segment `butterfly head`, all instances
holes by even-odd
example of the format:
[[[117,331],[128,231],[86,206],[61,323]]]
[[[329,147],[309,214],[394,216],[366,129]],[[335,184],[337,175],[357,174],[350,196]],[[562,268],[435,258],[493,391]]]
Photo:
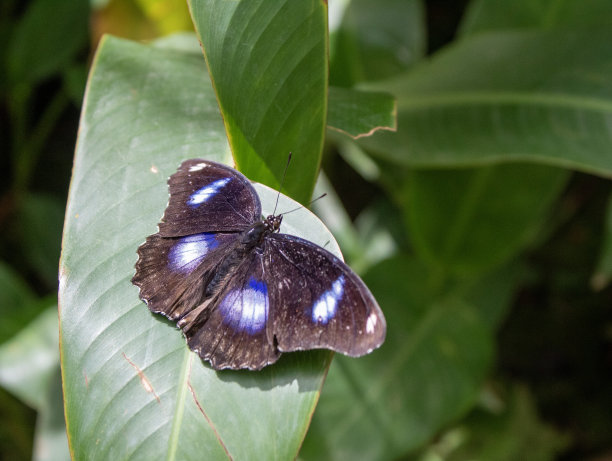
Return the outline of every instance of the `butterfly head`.
[[[271,232],[278,232],[280,229],[281,224],[282,220],[282,215],[270,215],[265,218],[264,223],[266,227],[267,230]]]

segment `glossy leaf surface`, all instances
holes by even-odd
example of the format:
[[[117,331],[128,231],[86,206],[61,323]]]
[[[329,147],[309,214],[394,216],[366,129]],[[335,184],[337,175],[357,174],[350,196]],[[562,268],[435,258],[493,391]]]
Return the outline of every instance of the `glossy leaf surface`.
[[[60,336],[67,425],[73,460],[118,459],[243,459],[246,453],[257,459],[281,459],[294,458],[307,428],[330,357],[328,352],[292,353],[261,372],[215,372],[189,351],[179,330],[159,316],[153,315],[139,299],[137,288],[131,284],[138,245],[154,231],[168,200],[166,179],[184,159],[199,157],[229,163],[229,148],[214,92],[206,75],[204,60],[194,53],[146,46],[108,37],[102,42],[93,65],[81,122],[64,235],[60,279]],[[305,210],[288,215],[282,226],[288,233],[301,228],[304,237],[322,244],[334,241],[323,225]],[[258,187],[265,213],[270,212],[277,194]],[[281,209],[297,204],[283,200]]]
[[[206,59],[236,163],[250,179],[278,188],[289,151],[293,153],[292,168],[288,169],[285,187],[289,195],[304,204],[310,199],[318,171],[326,123],[327,55],[327,3],[320,0],[261,0],[239,1],[211,0],[189,0],[190,9]]]
[[[607,77],[612,60],[612,50],[607,45],[612,37],[609,30],[590,31],[531,31],[479,34],[459,41],[409,73],[370,88],[389,91],[398,98],[398,133],[378,133],[361,141],[366,147],[390,160],[406,165],[422,167],[472,166],[513,161],[527,161],[576,169],[605,176],[612,175],[612,157],[608,154],[612,146],[610,131],[612,88]]]

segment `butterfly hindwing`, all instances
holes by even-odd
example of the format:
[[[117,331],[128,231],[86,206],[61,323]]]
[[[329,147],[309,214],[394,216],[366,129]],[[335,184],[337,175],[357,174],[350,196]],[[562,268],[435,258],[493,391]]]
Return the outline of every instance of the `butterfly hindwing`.
[[[280,355],[273,338],[270,321],[271,308],[268,284],[265,280],[262,253],[253,251],[236,267],[221,290],[217,294],[179,322],[191,349],[198,352],[203,359],[208,360],[215,369],[230,368],[234,369],[245,368],[256,370],[276,361]]]
[[[162,237],[157,233],[148,237],[138,249],[139,258],[136,267],[136,274],[131,281],[140,288],[140,297],[145,301],[152,312],[160,313],[172,320],[177,320],[202,302],[205,296],[208,281],[212,278],[216,269],[238,237],[237,233],[203,233],[171,238]]]
[[[369,290],[361,280],[346,264],[326,250],[306,240],[286,234],[268,234],[264,241],[264,263],[265,279],[269,286],[272,330],[280,352],[321,348],[326,348],[352,356],[361,356],[382,345],[386,331],[386,324],[382,312]]]
[[[194,159],[183,162],[177,171],[168,181],[170,194],[169,202],[159,227],[159,234],[164,237],[182,236],[205,232],[240,232],[261,219],[261,205],[256,192],[247,178],[234,169],[218,163],[200,159]]]

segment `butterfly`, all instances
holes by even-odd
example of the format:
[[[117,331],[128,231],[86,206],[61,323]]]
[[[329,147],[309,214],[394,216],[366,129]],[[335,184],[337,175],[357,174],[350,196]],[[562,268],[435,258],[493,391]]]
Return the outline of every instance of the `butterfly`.
[[[137,251],[139,257],[132,283],[139,288],[139,295],[152,312],[165,315],[181,329],[190,348],[215,369],[260,369],[277,361],[283,352],[324,348],[352,356],[361,356],[379,347],[385,339],[386,323],[382,311],[366,285],[345,263],[322,247],[296,236],[280,233],[283,214],[262,217],[260,200],[250,181],[238,171],[222,164],[202,159],[184,161],[168,181],[170,198],[156,234],[150,235]]]

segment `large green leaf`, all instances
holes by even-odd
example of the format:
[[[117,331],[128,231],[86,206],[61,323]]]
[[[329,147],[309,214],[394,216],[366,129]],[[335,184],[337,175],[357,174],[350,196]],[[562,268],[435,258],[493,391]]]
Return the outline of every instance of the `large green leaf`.
[[[583,0],[579,1],[553,0],[474,0],[469,2],[469,6],[461,25],[461,33],[465,34],[493,30],[520,28],[558,28],[562,29],[575,28],[612,27],[612,3],[608,0]]]
[[[413,259],[405,256],[398,256],[372,267],[363,277],[383,307],[389,327],[386,342],[379,350],[357,362],[337,356],[330,370],[312,426],[300,455],[306,459],[352,460],[357,459],[394,459],[418,447],[434,435],[441,427],[467,410],[474,403],[492,358],[492,331],[481,318],[480,308],[452,294],[446,295],[437,282],[435,275]],[[507,303],[507,296],[498,302]]]
[[[291,353],[261,372],[215,372],[189,351],[179,330],[159,316],[152,315],[138,297],[138,290],[130,283],[138,245],[153,232],[167,202],[166,178],[174,172],[180,161],[194,156],[229,162],[229,149],[217,102],[201,56],[170,49],[161,49],[107,37],[102,41],[92,68],[82,115],[67,212],[60,269],[60,322],[61,354],[67,427],[73,460],[118,459],[245,459],[293,459],[308,426],[330,356],[328,352]],[[338,252],[332,236],[306,209],[285,216],[283,231],[299,234]],[[276,198],[275,192],[258,185],[264,212],[270,212]],[[296,205],[281,196],[280,212]]]
[[[528,31],[479,34],[459,41],[409,73],[369,88],[393,93],[398,99],[398,133],[379,132],[361,141],[368,148],[393,161],[407,165],[423,167],[473,166],[512,161],[527,161],[567,167],[606,176],[612,174],[611,136],[612,86],[608,77],[612,64],[611,31],[594,29],[587,31]]]
[[[477,273],[485,271],[510,259],[531,242],[541,228],[543,220],[551,205],[566,183],[568,176],[568,171],[539,165],[509,164],[462,170],[419,170],[409,176],[405,189],[406,199],[405,216],[414,246],[421,257],[442,269],[462,273]]]
[[[292,164],[286,175],[285,188],[291,196],[304,203],[310,200],[318,171],[326,122],[327,56],[327,4],[321,0],[259,0],[237,1],[215,0],[189,0],[192,15],[204,52],[236,163],[250,179],[278,188],[289,151],[293,153]]]

